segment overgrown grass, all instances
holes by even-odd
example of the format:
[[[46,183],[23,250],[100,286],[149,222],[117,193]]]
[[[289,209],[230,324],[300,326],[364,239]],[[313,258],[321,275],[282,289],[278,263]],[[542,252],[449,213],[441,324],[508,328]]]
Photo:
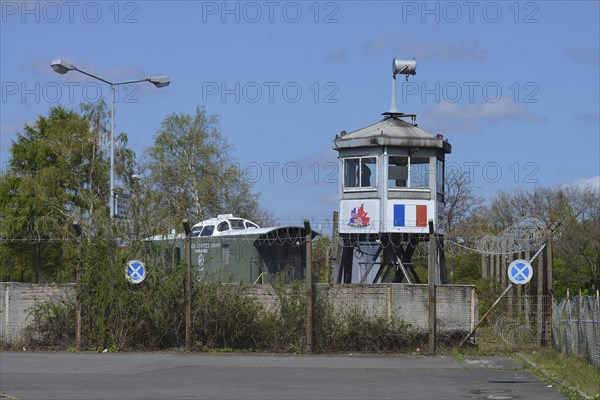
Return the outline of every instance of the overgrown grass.
[[[62,296],[51,301],[42,302],[35,305],[30,312],[36,328],[29,326],[26,330],[26,335],[30,336],[30,339],[35,346],[67,348],[74,344],[75,336],[75,315],[76,303],[74,297]]]
[[[557,379],[585,393],[595,399],[600,399],[600,369],[582,359],[570,356],[566,356],[561,353],[548,349],[540,349],[533,351],[523,352],[523,354],[537,365],[541,369],[547,372],[552,378]],[[572,399],[577,399],[581,398],[577,393],[573,393],[567,389],[563,394],[567,395]]]
[[[184,270],[180,268],[161,270],[155,269],[142,284],[135,286],[126,283],[122,276],[122,268],[113,271],[105,270],[100,276],[97,272],[85,277],[82,297],[82,349],[96,351],[113,351],[181,348],[184,344],[185,333],[183,280]],[[277,310],[268,313],[258,300],[247,293],[248,285],[238,284],[224,284],[208,280],[195,281],[192,296],[192,343],[196,351],[259,351],[301,353],[306,349],[306,289],[303,282],[277,283],[272,285]],[[335,310],[325,293],[320,293],[313,298],[314,334],[314,349],[319,352],[404,352],[426,344],[427,337],[409,332],[408,326],[398,319],[369,316],[362,310],[353,307],[343,311]],[[75,297],[69,296],[37,304],[32,311],[32,323],[28,329],[32,345],[39,348],[68,349],[74,345]]]
[[[593,365],[583,360],[573,357],[569,357],[550,349],[533,349],[524,350],[516,345],[507,343],[495,333],[492,327],[485,326],[477,329],[477,345],[467,345],[463,347],[454,349],[453,353],[460,363],[460,357],[464,355],[481,356],[492,356],[496,355],[512,357],[519,352],[536,364],[539,370],[532,368],[532,372],[541,379],[553,385],[557,385],[557,389],[565,396],[571,400],[585,400],[577,391],[581,391],[596,400],[600,400],[600,370]],[[561,382],[575,389],[575,391],[561,385]],[[551,379],[544,375],[541,371],[548,373]]]

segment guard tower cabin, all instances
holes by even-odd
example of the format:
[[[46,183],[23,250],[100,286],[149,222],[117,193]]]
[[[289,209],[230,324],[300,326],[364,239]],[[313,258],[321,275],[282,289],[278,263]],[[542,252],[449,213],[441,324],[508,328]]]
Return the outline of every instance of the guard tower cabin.
[[[391,282],[421,283],[410,260],[420,242],[429,241],[430,234],[442,235],[439,214],[444,203],[444,173],[445,155],[451,152],[451,145],[440,135],[434,135],[416,126],[414,114],[404,114],[397,111],[395,105],[395,77],[397,73],[415,74],[416,66],[414,60],[406,61],[393,59],[392,105],[381,121],[350,133],[343,132],[333,140],[333,147],[339,154],[340,171],[339,192],[338,237],[342,247],[334,268],[334,283],[372,283]],[[437,240],[435,283],[446,283],[442,241]]]

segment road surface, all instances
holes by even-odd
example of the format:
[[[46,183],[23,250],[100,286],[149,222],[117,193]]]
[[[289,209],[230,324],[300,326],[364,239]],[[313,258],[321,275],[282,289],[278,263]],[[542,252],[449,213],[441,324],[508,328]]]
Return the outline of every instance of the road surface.
[[[435,357],[403,355],[356,355],[332,356],[324,355],[308,356],[247,354],[123,353],[11,352],[1,352],[0,357],[0,391],[5,399],[80,399],[238,399],[242,400],[323,399],[356,400],[387,399],[433,400],[442,399],[487,399],[491,400],[532,399],[548,400],[565,399],[558,392],[524,369],[513,359],[498,357],[464,357],[460,362],[450,357]]]

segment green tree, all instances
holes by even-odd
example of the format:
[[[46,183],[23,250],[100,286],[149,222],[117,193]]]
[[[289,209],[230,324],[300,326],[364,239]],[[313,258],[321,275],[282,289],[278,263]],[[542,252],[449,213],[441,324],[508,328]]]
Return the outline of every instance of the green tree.
[[[473,196],[471,188],[463,176],[450,176],[447,182],[446,199],[447,203],[443,213],[446,230],[446,236],[451,241],[447,248],[448,264],[454,275],[454,281],[460,283],[475,282],[480,276],[480,256],[475,252],[467,253],[466,248],[476,248],[478,241],[489,235],[497,235],[527,217],[534,217],[542,221],[547,228],[556,222],[558,227],[553,233],[554,277],[554,294],[558,297],[565,296],[567,289],[593,294],[600,289],[600,192],[596,189],[573,186],[539,187],[529,190],[499,191],[489,203],[480,206],[481,201]],[[453,240],[460,244],[454,244]]]
[[[583,294],[594,295],[600,288],[600,193],[589,188],[585,189],[571,187],[565,189],[563,195],[569,205],[566,209],[560,209],[555,219],[561,223],[554,234],[554,248],[555,261],[554,292],[557,297],[565,297],[567,289],[574,291],[581,290]]]
[[[502,191],[494,198],[483,214],[489,232],[495,233],[509,227],[525,217],[532,216],[542,220],[548,227],[554,223],[558,223],[558,227],[553,234],[554,276],[554,294],[559,297],[565,295],[568,288],[574,291],[581,289],[585,293],[593,293],[600,288],[600,192],[596,189],[573,186],[565,187],[539,187],[532,190]]]
[[[81,113],[58,106],[51,108],[47,116],[39,116],[34,124],[25,126],[11,146],[11,158],[7,169],[0,178],[0,253],[4,261],[2,279],[29,281],[71,280],[72,265],[70,261],[74,254],[72,221],[80,220],[88,236],[99,238],[106,234],[108,222],[108,132],[106,128],[106,104],[102,101],[95,104],[81,106]],[[117,171],[123,171],[133,155],[124,147],[126,136],[120,135],[117,145]]]
[[[232,213],[245,218],[252,218],[260,212],[257,202],[258,195],[251,191],[251,187],[231,155],[231,146],[219,128],[219,117],[215,115],[207,115],[203,107],[198,107],[195,114],[172,114],[165,118],[159,131],[155,137],[153,146],[147,149],[145,167],[149,173],[148,184],[152,186],[152,198],[151,207],[156,220],[156,224],[164,229],[178,228],[182,219],[187,218],[193,221],[198,221],[223,213]]]

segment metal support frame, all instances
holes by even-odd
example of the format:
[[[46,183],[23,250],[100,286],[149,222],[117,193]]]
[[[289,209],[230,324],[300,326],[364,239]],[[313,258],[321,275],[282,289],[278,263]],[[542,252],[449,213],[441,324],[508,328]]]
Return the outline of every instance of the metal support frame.
[[[366,271],[360,278],[360,284],[389,282],[396,283],[422,283],[411,261],[417,246],[422,242],[431,240],[430,235],[416,234],[398,234],[386,233],[376,238],[380,240],[380,245],[370,260],[360,263],[362,265],[366,265]],[[341,234],[336,240],[343,243],[340,247],[339,254],[335,259],[332,283],[350,283],[351,279],[354,253],[357,248],[357,243],[364,242],[375,242],[374,236],[354,236]],[[433,249],[434,257],[434,275],[436,284],[447,284],[447,273],[442,235],[434,234],[434,240],[435,248]],[[378,264],[379,268],[372,282],[368,281],[369,274]],[[377,261],[381,257],[381,261]]]
[[[366,282],[368,276],[372,269],[375,264],[377,264],[376,261],[379,257],[383,248],[380,246],[377,250],[373,257],[371,261],[367,262],[367,267],[364,274],[362,275],[360,283],[362,284]]]

